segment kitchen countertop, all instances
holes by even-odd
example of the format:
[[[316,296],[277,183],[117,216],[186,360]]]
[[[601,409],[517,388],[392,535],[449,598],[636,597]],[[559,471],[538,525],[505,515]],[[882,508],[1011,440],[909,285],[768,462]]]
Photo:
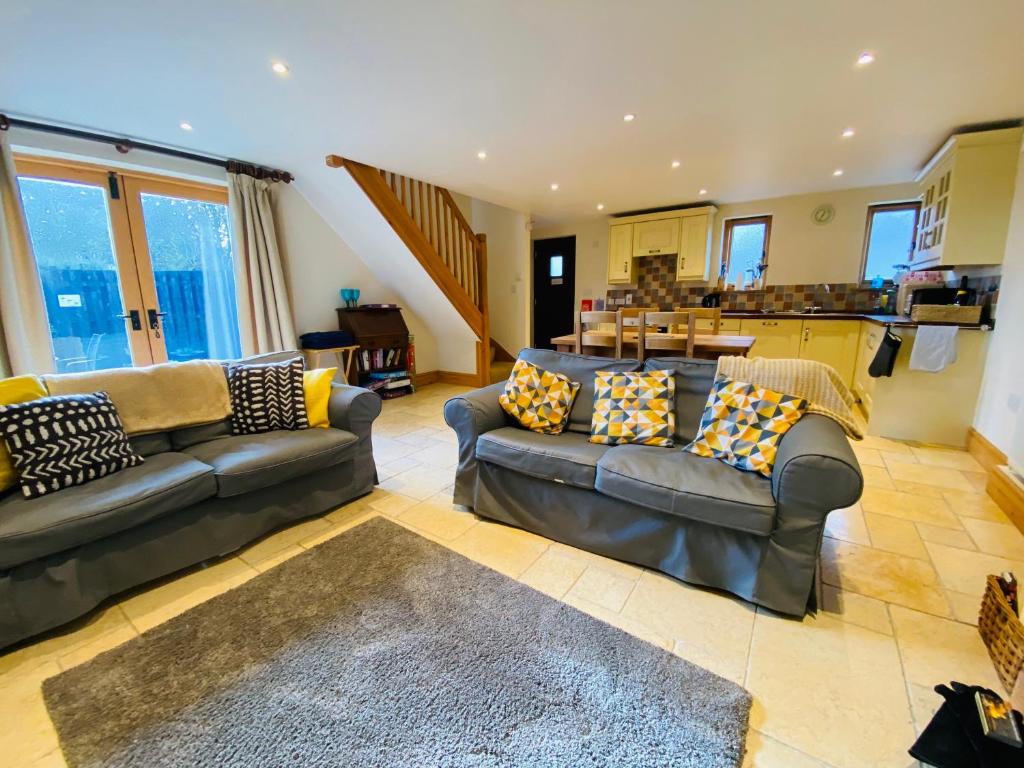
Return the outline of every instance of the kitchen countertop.
[[[806,313],[784,312],[770,312],[735,310],[723,310],[722,319],[752,319],[849,320],[866,321],[881,325],[889,325],[903,327],[916,327],[920,325],[956,325],[961,328],[968,329],[981,329],[989,327],[976,323],[971,324],[935,323],[918,323],[905,316],[851,312],[822,312]]]

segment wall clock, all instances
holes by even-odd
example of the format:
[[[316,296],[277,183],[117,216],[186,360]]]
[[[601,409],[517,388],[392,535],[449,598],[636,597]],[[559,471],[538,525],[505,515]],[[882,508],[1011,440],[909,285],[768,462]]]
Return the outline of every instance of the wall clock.
[[[812,213],[812,219],[816,224],[823,225],[830,223],[834,219],[835,213],[834,207],[830,204],[821,204],[814,209]]]

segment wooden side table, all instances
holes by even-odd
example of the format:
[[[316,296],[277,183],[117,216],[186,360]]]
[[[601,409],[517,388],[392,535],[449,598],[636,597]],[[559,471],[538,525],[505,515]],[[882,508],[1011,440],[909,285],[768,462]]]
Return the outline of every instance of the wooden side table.
[[[355,353],[359,348],[358,344],[357,345],[320,349],[301,349],[309,369],[324,367],[320,365],[320,356],[325,354],[333,356],[344,377],[346,385],[351,383],[352,369]]]

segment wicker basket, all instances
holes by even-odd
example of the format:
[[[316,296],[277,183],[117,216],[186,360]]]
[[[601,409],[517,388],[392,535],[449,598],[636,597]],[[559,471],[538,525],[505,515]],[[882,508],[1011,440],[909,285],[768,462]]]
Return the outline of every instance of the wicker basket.
[[[1017,616],[1001,590],[998,577],[991,575],[987,579],[987,585],[979,615],[979,631],[1007,693],[1011,693],[1024,665],[1024,625]]]
[[[974,324],[980,322],[982,306],[934,305],[917,304],[911,308],[911,320],[915,322],[952,323]]]

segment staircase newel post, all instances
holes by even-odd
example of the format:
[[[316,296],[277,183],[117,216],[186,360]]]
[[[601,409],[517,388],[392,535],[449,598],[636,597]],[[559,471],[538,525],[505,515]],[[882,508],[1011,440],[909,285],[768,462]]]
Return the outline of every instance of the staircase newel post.
[[[481,326],[481,342],[478,347],[478,370],[479,386],[486,386],[490,383],[490,334],[487,271],[487,241],[486,234],[476,234],[477,246],[477,271],[479,303],[482,321]]]

